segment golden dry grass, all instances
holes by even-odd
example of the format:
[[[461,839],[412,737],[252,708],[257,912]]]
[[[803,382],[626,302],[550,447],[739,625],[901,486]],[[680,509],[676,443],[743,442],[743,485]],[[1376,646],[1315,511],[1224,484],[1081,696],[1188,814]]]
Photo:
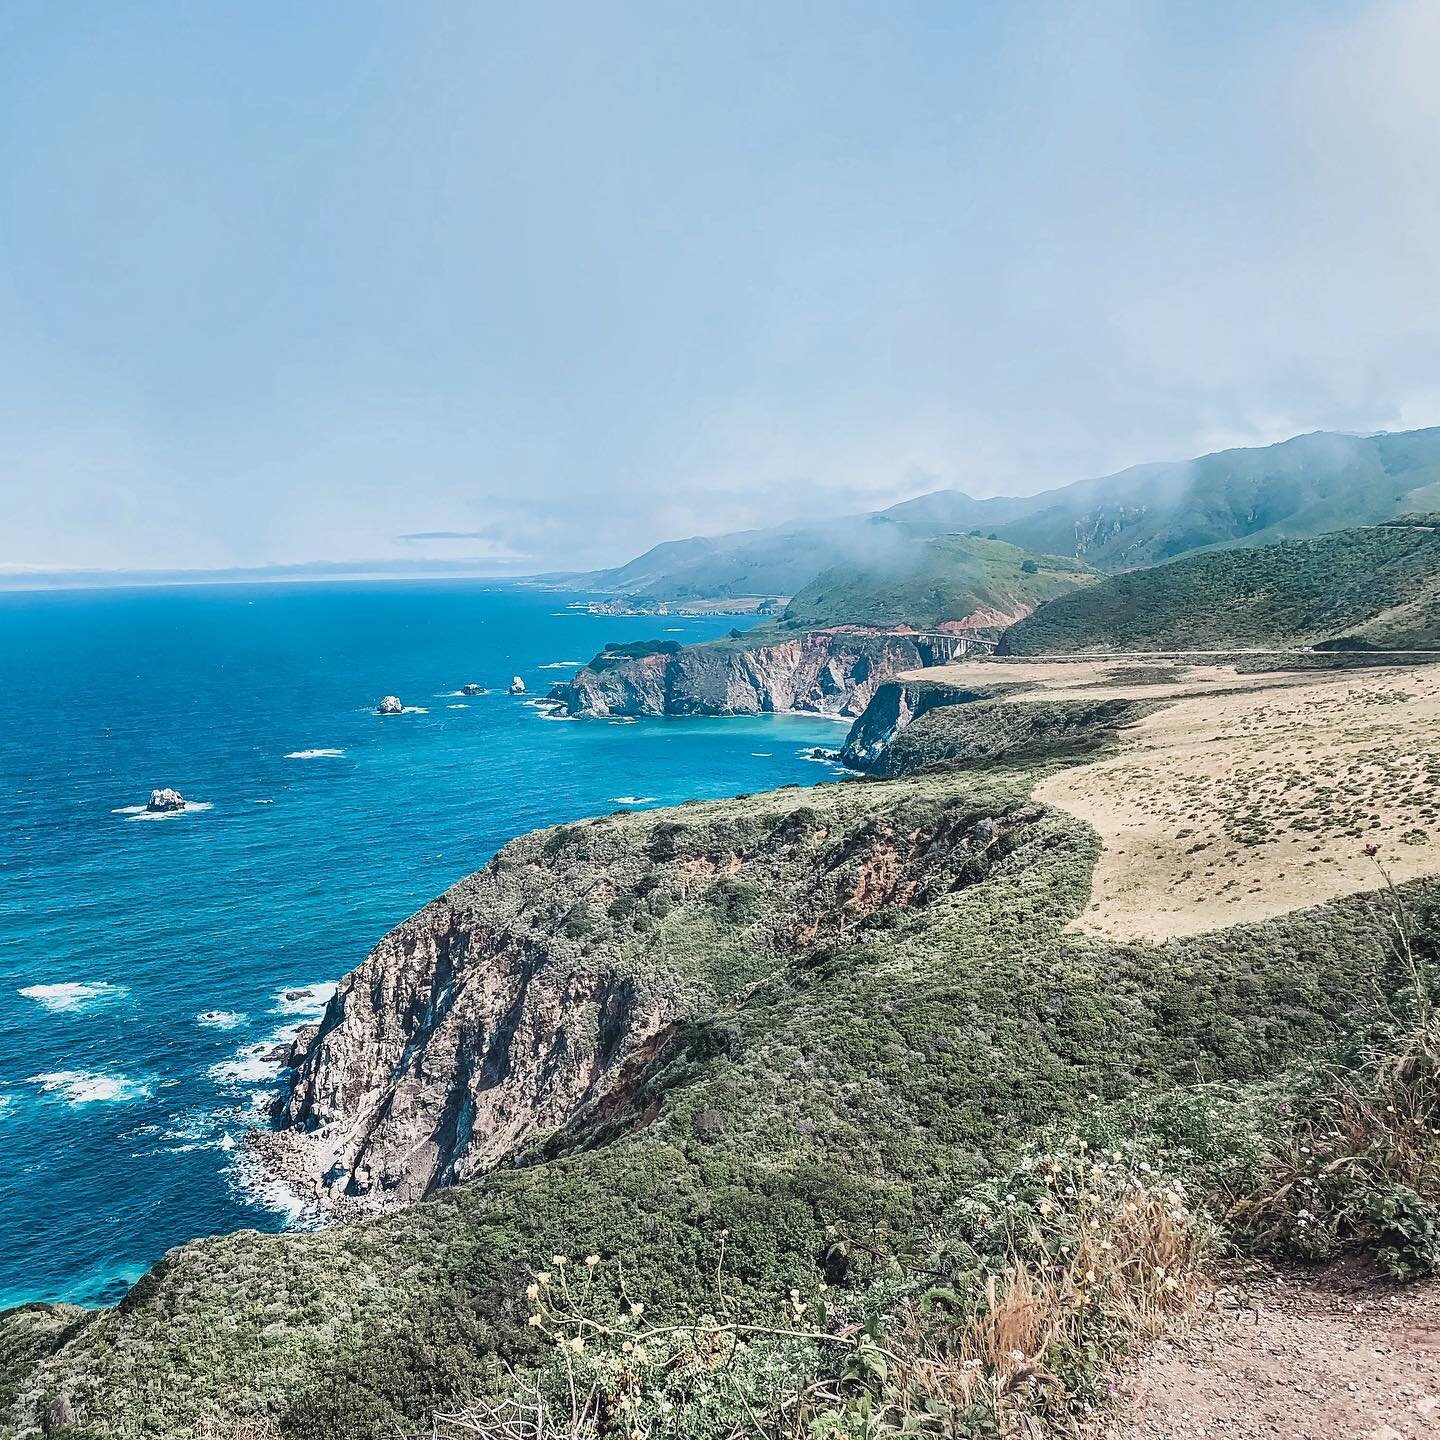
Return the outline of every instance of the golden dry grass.
[[[983,661],[916,673],[916,677],[971,685],[1023,680],[1033,699],[1146,698],[1166,701],[1164,708],[1123,732],[1118,753],[1044,779],[1035,796],[1089,822],[1104,840],[1089,908],[1074,928],[1115,939],[1156,941],[1271,917],[1380,884],[1371,845],[1395,882],[1440,873],[1440,667],[1418,665],[1373,670],[1242,675],[1232,665],[1177,663],[1174,679],[1150,684],[1130,680],[1171,662],[1148,656],[1144,660],[988,664]]]

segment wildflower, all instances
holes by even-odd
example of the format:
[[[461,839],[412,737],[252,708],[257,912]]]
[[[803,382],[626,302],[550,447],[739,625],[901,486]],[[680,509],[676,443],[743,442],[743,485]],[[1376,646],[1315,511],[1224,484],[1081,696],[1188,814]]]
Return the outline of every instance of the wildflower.
[[[1173,1276],[1166,1276],[1163,1282],[1163,1286],[1168,1290],[1172,1290],[1176,1288],[1177,1282]]]
[[[644,1306],[642,1302],[632,1302],[630,1308],[630,1314],[637,1317],[643,1314]]]
[[[539,1285],[532,1281],[526,1288],[525,1292],[527,1299],[533,1301],[538,1298],[539,1290]]]
[[[527,1323],[532,1327],[539,1327],[542,1323],[542,1317],[538,1314],[531,1314]]]
[[[1023,1351],[1013,1349],[1010,1353],[1010,1358],[1017,1363],[1025,1361],[1027,1357]]]
[[[660,1408],[661,1412],[667,1414],[673,1411],[673,1403],[666,1399],[661,1401]]]
[[[600,1262],[600,1256],[597,1254],[590,1254],[585,1257],[584,1263],[588,1269],[593,1270]]]
[[[552,1256],[552,1264],[558,1269],[563,1268],[568,1262],[567,1257],[562,1254],[557,1254]]]
[[[1088,1269],[1085,1278],[1087,1283],[1095,1284],[1096,1278],[1096,1272],[1092,1269]]]
[[[548,1271],[537,1272],[536,1279],[539,1285],[544,1286],[548,1285],[551,1277]]]
[[[646,1350],[641,1346],[638,1345],[634,1347],[633,1355],[636,1362],[641,1364],[645,1363],[647,1356]]]
[[[626,1340],[621,1344],[622,1353],[628,1354],[633,1351],[634,1347],[633,1341]]]
[[[577,1335],[569,1341],[571,1349],[577,1353],[584,1351],[585,1342],[583,1336]]]

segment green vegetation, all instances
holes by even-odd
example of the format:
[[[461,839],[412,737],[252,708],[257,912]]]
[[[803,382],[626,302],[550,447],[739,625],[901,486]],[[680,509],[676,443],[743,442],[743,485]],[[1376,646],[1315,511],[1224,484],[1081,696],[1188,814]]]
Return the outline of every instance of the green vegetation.
[[[934,536],[963,533],[1003,540],[1030,552],[1078,557],[1103,572],[1153,565],[1196,550],[1268,544],[1440,509],[1440,428],[1369,436],[1315,433],[1267,447],[1227,450],[1188,461],[1145,465],[1031,496],[977,500],[958,491],[939,491],[877,513],[662,544],[624,565],[570,579],[581,588],[658,601],[795,594],[832,568],[882,573],[893,568],[909,548]]]
[[[601,653],[592,658],[587,668],[598,671],[614,668],[629,660],[647,658],[653,656],[671,656],[678,653],[682,648],[678,642],[665,640],[613,642],[605,644]]]
[[[824,1283],[836,1304],[880,1312],[897,1294],[892,1259],[947,1233],[973,1237],[998,1183],[1064,1127],[1114,1125],[1179,1153],[1174,1114],[1219,1093],[1257,1095],[1283,1068],[1329,1049],[1364,1009],[1387,958],[1376,902],[1366,899],[1160,947],[1089,941],[1062,928],[1086,902],[1096,840],[1082,825],[1030,802],[1028,777],[935,774],[823,787],[573,825],[515,842],[491,866],[518,907],[496,921],[549,934],[572,913],[576,967],[618,964],[688,997],[673,1040],[612,1104],[524,1145],[510,1165],[390,1216],[310,1234],[232,1235],[182,1246],[146,1277],[118,1308],[38,1339],[33,1309],[0,1321],[0,1347],[17,1423],[63,1397],[76,1416],[69,1438],[201,1434],[206,1423],[272,1425],[287,1437],[377,1437],[426,1431],[430,1415],[494,1397],[503,1362],[530,1374],[551,1352],[528,1320],[524,1289],[549,1255],[601,1255],[651,1313],[685,1315],[712,1294],[723,1241],[726,1293],[739,1312],[772,1315],[793,1288],[807,1302]],[[693,1416],[695,1436],[723,1430],[719,1410]]]
[[[1417,525],[1390,525],[1336,532],[1316,539],[1187,557],[1156,568],[1116,576],[1048,604],[1006,632],[1001,648],[1014,656],[1093,652],[1231,649],[1305,644],[1358,649],[1440,649],[1440,533]]]
[[[897,735],[870,772],[882,776],[924,772],[937,767],[963,769],[1089,755],[1112,742],[1118,728],[1137,721],[1154,708],[1142,702],[1126,700],[1025,700],[1015,701],[994,700],[940,705],[929,709]]]
[[[790,629],[849,623],[877,627],[908,625],[925,631],[982,611],[1005,617],[1089,583],[1092,574],[1081,562],[1054,556],[1033,556],[1005,543],[952,534],[913,546],[898,562],[884,567],[839,566],[830,568],[794,596],[779,622]]]

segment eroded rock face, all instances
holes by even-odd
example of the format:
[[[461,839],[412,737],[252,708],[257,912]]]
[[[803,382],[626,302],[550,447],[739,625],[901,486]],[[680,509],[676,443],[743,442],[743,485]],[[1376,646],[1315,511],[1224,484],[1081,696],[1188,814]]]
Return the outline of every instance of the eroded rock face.
[[[521,676],[515,674],[509,687],[509,693],[513,695],[524,694],[526,690],[525,682]]]
[[[404,708],[402,702],[398,696],[392,695],[387,695],[382,698],[377,706],[377,714],[384,715],[402,714]]]
[[[944,639],[901,633],[837,629],[809,631],[772,643],[750,647],[692,646],[673,654],[648,655],[599,670],[587,667],[551,691],[551,697],[569,713],[599,716],[683,714],[726,715],[793,711],[858,716],[879,686],[901,671],[927,666],[954,653]]]
[[[523,838],[391,933],[339,987],[319,1027],[302,1031],[285,1059],[294,1080],[276,1115],[282,1129],[255,1139],[265,1161],[298,1190],[343,1215],[361,1214],[416,1200],[431,1190],[539,1156],[538,1146],[577,1144],[624,1107],[652,1062],[661,1062],[678,1023],[722,1011],[746,985],[798,963],[815,947],[849,943],[881,910],[926,908],[979,879],[1035,815],[1015,813],[997,823],[959,808],[839,786],[831,797],[784,793],[756,802],[590,822]],[[651,941],[662,919],[678,932],[710,935],[702,953],[678,955]]]
[[[461,686],[461,694],[465,696],[478,696],[486,693],[485,688],[477,683],[473,682],[469,682]]]
[[[452,891],[386,937],[360,968],[342,982],[320,1026],[301,1033],[286,1059],[293,1070],[293,1086],[277,1115],[285,1129],[258,1141],[268,1163],[301,1192],[343,1211],[361,1211],[409,1201],[492,1168],[535,1134],[563,1123],[617,1080],[628,1060],[654,1040],[673,1015],[677,997],[657,993],[613,964],[577,965],[565,949],[485,915]]]
[[[159,813],[171,812],[184,810],[186,803],[182,794],[175,789],[167,788],[153,789],[146,807],[148,811]]]

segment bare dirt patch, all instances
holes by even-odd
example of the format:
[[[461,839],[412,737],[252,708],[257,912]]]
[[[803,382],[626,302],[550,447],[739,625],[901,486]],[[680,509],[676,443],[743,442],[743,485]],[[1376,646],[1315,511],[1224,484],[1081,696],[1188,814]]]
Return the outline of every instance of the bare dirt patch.
[[[1398,1286],[1343,1268],[1317,1272],[1278,1272],[1258,1268],[1233,1276],[1218,1290],[1210,1314],[1180,1339],[1156,1345],[1120,1386],[1130,1419],[1112,1429],[1108,1440],[1199,1440],[1203,1437],[1276,1437],[1280,1440],[1413,1440],[1440,1434],[1440,1281]]]
[[[1440,872],[1440,668],[1420,665],[1356,671],[1240,674],[1229,664],[1181,664],[1175,681],[1156,677],[1154,656],[1130,666],[1113,660],[996,664],[973,662],[915,674],[971,687],[1013,680],[1033,687],[1015,700],[1121,698],[1163,701],[1165,707],[1122,732],[1118,754],[1050,776],[1037,787],[1036,797],[1090,822],[1104,841],[1089,908],[1073,928],[1112,938],[1157,941],[1274,916],[1382,885],[1380,866],[1397,882]]]

